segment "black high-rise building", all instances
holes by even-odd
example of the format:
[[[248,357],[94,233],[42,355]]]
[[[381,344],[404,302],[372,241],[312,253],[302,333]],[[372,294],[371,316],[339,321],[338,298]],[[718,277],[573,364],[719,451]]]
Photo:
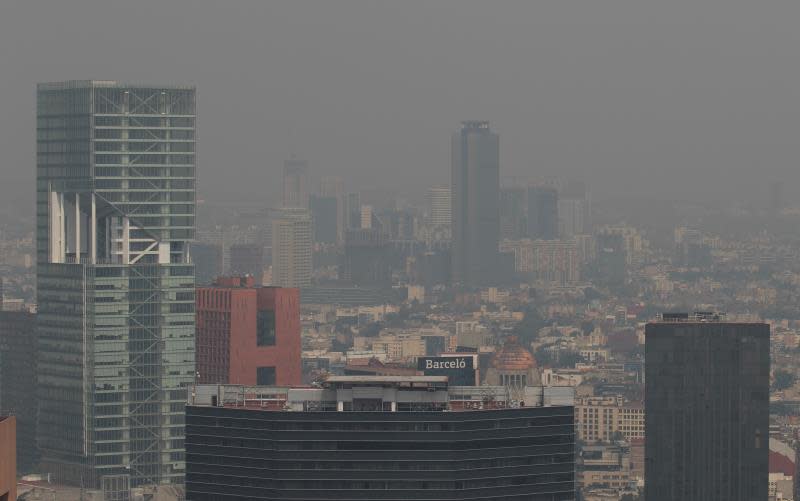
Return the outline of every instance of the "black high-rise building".
[[[684,314],[664,314],[663,319],[646,325],[645,468],[646,500],[651,501],[741,501],[766,500],[768,491],[770,332],[768,324],[726,322],[713,314],[697,313],[691,316]]]
[[[487,285],[495,282],[497,277],[499,238],[500,233],[499,210],[499,137],[489,129],[489,122],[477,121],[462,122],[462,129],[452,136],[451,169],[452,227],[452,253],[453,281],[469,286]]]
[[[197,389],[197,404],[187,406],[187,468],[186,499],[194,501],[259,500],[504,500],[559,501],[574,500],[574,409],[572,405],[529,406],[509,409],[506,401],[491,400],[492,387],[457,387],[458,394],[447,389],[447,376],[341,376],[329,378],[321,388],[304,389],[219,387]],[[534,393],[545,394],[544,388],[531,388]]]
[[[527,236],[532,239],[537,239],[550,240],[558,238],[558,193],[556,189],[548,186],[529,186],[527,192]]]

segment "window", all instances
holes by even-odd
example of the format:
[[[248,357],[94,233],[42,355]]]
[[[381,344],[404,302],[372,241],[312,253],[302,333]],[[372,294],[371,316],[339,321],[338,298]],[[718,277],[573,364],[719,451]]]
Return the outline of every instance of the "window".
[[[274,346],[276,342],[275,333],[275,311],[261,310],[257,314],[257,346]]]
[[[257,385],[262,385],[271,386],[276,384],[276,372],[275,367],[257,367]]]

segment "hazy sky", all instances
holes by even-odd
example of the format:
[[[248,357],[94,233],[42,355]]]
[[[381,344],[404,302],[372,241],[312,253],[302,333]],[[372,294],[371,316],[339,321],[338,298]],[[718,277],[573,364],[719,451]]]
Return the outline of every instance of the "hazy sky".
[[[502,176],[570,175],[587,178],[598,198],[641,192],[643,197],[688,198],[735,196],[757,204],[772,180],[782,180],[789,198],[800,184],[800,38],[798,1],[708,0],[556,0],[494,1],[440,0],[286,1],[190,0],[70,1],[0,0],[0,211],[15,203],[33,212],[35,84],[39,81],[97,78],[150,83],[192,83],[198,85],[199,195],[211,201],[278,201],[282,161],[291,154],[308,159],[314,175],[341,175],[351,189],[373,185],[391,186],[411,194],[449,180],[449,137],[461,119],[487,119],[500,135]]]

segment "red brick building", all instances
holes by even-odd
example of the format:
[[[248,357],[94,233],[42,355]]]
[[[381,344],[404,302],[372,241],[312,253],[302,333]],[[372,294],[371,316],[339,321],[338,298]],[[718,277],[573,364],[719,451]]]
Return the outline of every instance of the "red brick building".
[[[16,501],[16,424],[15,417],[11,416],[0,416],[0,501]]]
[[[255,287],[253,277],[218,278],[213,286],[198,288],[196,296],[196,369],[199,374],[197,382],[206,383],[289,386],[301,384],[301,338],[299,290],[295,288]]]

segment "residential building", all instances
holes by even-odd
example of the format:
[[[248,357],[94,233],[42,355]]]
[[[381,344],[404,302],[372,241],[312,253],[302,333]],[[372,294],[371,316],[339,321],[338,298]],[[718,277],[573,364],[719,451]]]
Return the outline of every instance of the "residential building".
[[[747,501],[766,498],[768,487],[769,421],[770,328],[768,324],[727,322],[718,314],[664,314],[660,320],[646,324],[645,408],[646,500],[651,501]]]
[[[451,191],[451,187],[434,187],[428,189],[427,196],[429,207],[430,220],[431,224],[437,227],[444,227],[448,228],[451,226],[452,218]]]
[[[607,442],[623,438],[628,441],[644,438],[645,417],[643,403],[626,401],[620,396],[615,397],[588,397],[576,398],[575,407],[576,432],[578,438],[587,442]]]
[[[272,220],[272,285],[283,287],[305,287],[311,284],[313,248],[312,231],[312,220],[307,210],[301,209],[285,209]]]
[[[132,486],[184,483],[183,411],[187,385],[194,380],[194,268],[188,251],[195,229],[195,88],[187,86],[142,86],[95,80],[39,84],[37,91],[37,314],[39,410],[38,441],[42,459],[41,470],[50,473],[53,481],[96,488],[105,476],[128,475]]]
[[[452,252],[453,280],[466,286],[491,285],[497,280],[499,261],[498,245],[499,241],[499,136],[490,130],[488,122],[480,121],[462,122],[461,130],[453,135],[451,156],[452,232],[453,245]]]
[[[219,278],[213,286],[197,288],[197,336],[197,380],[202,383],[238,384],[299,385],[301,381],[301,339],[299,290],[294,288],[256,287],[253,277]]]
[[[506,240],[501,243],[500,248],[502,252],[508,252],[513,254],[515,272],[530,277],[530,280],[565,285],[580,282],[580,272],[581,262],[577,242],[570,240],[536,240],[524,239],[522,240]]]

